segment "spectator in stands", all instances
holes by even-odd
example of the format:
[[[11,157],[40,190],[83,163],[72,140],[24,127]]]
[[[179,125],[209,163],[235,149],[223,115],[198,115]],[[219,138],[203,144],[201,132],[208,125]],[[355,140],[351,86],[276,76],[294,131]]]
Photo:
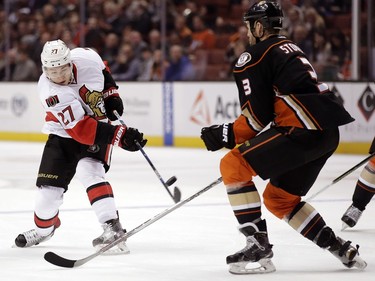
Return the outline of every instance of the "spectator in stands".
[[[132,3],[133,7],[132,8],[132,16],[129,23],[132,28],[133,29],[141,33],[142,34],[148,34],[152,28],[152,18],[147,9],[148,3],[145,1],[131,1],[135,3],[134,4]]]
[[[301,25],[305,25],[303,14],[300,9],[299,7],[292,5],[286,12],[286,16],[285,18],[286,20],[283,25],[284,25],[284,30],[288,31],[287,32],[287,37],[291,37],[296,27]]]
[[[283,29],[287,31],[287,36],[291,35],[292,30],[291,30],[295,24],[303,24],[303,15],[304,17],[302,10],[299,6],[295,5],[292,0],[280,0],[280,5],[282,9],[284,14]]]
[[[61,36],[61,40],[65,42],[69,49],[73,49],[77,47],[77,46],[73,41],[72,33],[68,29],[64,29]]]
[[[192,30],[194,29],[193,18],[196,16],[200,15],[197,3],[193,2],[195,1],[189,1],[189,0],[185,2],[186,8],[183,12],[184,17],[185,15],[186,21],[186,25]]]
[[[81,27],[80,21],[80,17],[78,13],[74,11],[70,13],[69,14],[67,18],[67,27],[72,33],[73,41],[75,45],[80,46],[81,46],[81,34],[84,34],[85,32],[84,27]]]
[[[293,41],[300,47],[310,61],[313,59],[313,41],[308,37],[309,33],[309,32],[308,28],[304,25],[299,25],[295,26],[291,35],[290,38]]]
[[[232,33],[236,31],[236,26],[233,24],[227,21],[227,20],[220,16],[219,15],[216,19],[214,28],[215,34],[228,34]]]
[[[131,30],[133,31],[130,31],[129,36],[127,39],[133,50],[134,55],[138,58],[142,57],[141,56],[141,53],[144,48],[149,46],[148,45],[147,42],[144,41],[142,36],[140,32],[135,30]]]
[[[329,40],[331,47],[331,54],[332,52],[331,58],[332,62],[336,63],[340,69],[341,70],[344,66],[350,59],[350,47],[347,39],[344,33],[339,30],[335,30],[330,34],[329,39]]]
[[[100,26],[107,34],[112,32],[118,35],[121,35],[122,30],[128,23],[125,17],[122,16],[121,13],[120,5],[116,3],[118,1],[103,1],[103,16],[99,14],[100,15],[95,15],[93,16],[97,17],[100,22]]]
[[[323,17],[319,14],[315,8],[311,7],[309,7],[304,11],[304,15],[305,23],[310,31],[314,32],[316,30],[324,30],[326,26]]]
[[[165,75],[165,81],[180,81],[193,80],[194,76],[194,72],[193,67],[188,57],[184,55],[182,47],[179,45],[173,45],[170,49],[168,62]]]
[[[42,51],[44,45],[47,41],[51,41],[52,39],[52,34],[47,31],[42,31],[44,32],[40,33],[37,39],[34,43],[30,52],[29,51],[30,56],[36,64],[39,70],[40,68],[41,70],[41,64],[40,55]]]
[[[112,32],[108,34],[107,34],[104,41],[104,46],[101,55],[101,56],[105,62],[106,60],[109,66],[110,66],[115,62],[116,58],[116,57],[120,43],[120,39],[118,35],[116,33]]]
[[[176,34],[179,41],[185,50],[186,49],[191,45],[192,41],[192,30],[187,26],[186,19],[183,15],[178,14],[175,16],[174,23],[174,28],[173,32]]]
[[[105,34],[101,27],[99,26],[99,22],[98,18],[94,17],[89,17],[87,22],[85,36],[85,44],[87,47],[95,49],[99,54],[101,54],[103,50],[105,39]],[[59,38],[61,37],[56,37]]]
[[[121,46],[118,54],[114,63],[111,67],[112,76],[115,80],[122,81],[136,81],[139,75],[140,65],[140,61],[134,54],[132,46],[128,43],[121,44]]]
[[[195,50],[200,49],[209,50],[215,48],[216,42],[216,38],[214,32],[213,34],[213,30],[207,27],[206,26],[203,20],[200,16],[194,16],[193,21],[193,31],[192,38],[193,40],[191,45],[190,46],[190,51],[194,52]]]
[[[153,60],[151,76],[151,81],[162,81],[163,79],[163,72],[165,67],[164,67],[162,51],[160,49],[153,51]]]
[[[147,43],[153,52],[161,48],[161,42],[159,30],[160,18],[160,1],[136,0],[132,1],[126,0],[121,1],[115,0],[86,0],[85,14],[81,24],[79,5],[79,0],[44,0],[32,1],[18,0],[9,2],[10,6],[10,14],[5,16],[5,11],[0,11],[0,25],[5,26],[5,22],[11,26],[10,48],[16,46],[19,39],[26,35],[34,37],[32,45],[28,52],[30,57],[36,64],[40,65],[41,46],[46,42],[58,37],[63,39],[72,48],[79,46],[93,47],[103,56],[108,56],[106,37],[110,34],[115,33],[122,40],[118,44],[132,41],[130,33],[134,31],[139,32],[142,41]],[[231,27],[231,21],[228,21],[230,6],[228,6],[228,15],[222,15],[218,7],[210,7],[218,13],[213,33],[206,21],[209,9],[204,1],[190,0],[167,1],[167,22],[168,46],[175,44],[181,45],[189,54],[189,58],[200,57],[196,50],[205,51],[217,48],[215,34],[226,33]],[[291,27],[289,36],[294,37],[294,27],[307,24],[301,21],[305,11],[310,31],[308,38],[312,41],[315,30],[320,30],[325,24],[323,16],[335,13],[349,12],[351,0],[303,0],[278,0],[281,4],[285,14],[284,23]],[[225,2],[234,5],[241,5],[245,13],[251,5],[260,0],[229,0]],[[341,66],[343,57],[340,50],[335,51],[332,39],[332,54],[338,53],[336,59],[340,58],[338,65]],[[139,60],[145,45],[138,46],[132,42]],[[119,47],[112,49],[109,61],[113,61],[119,51]],[[306,45],[311,43],[302,42],[298,44],[308,53]],[[350,58],[343,64],[348,65]],[[85,35],[87,29],[91,30]],[[169,52],[168,47],[165,53]],[[0,34],[0,44],[2,39]],[[85,41],[83,36],[87,36]]]
[[[39,77],[40,73],[35,63],[28,55],[25,49],[18,49],[16,53],[15,59],[15,63],[13,72],[11,76],[11,81],[37,81]]]
[[[324,30],[319,30],[314,33],[313,56],[312,63],[318,75],[319,79],[324,81],[331,80],[338,80],[339,67],[336,62],[331,59],[332,56],[331,45],[326,35]]]
[[[158,49],[161,49],[161,35],[159,30],[157,29],[153,29],[149,32],[148,37],[148,46],[151,51],[154,51]],[[141,49],[143,50],[146,48],[144,47]]]
[[[152,51],[149,47],[145,47],[142,51],[141,54],[140,65],[140,69],[139,73],[140,73],[137,79],[139,81],[151,81],[152,79],[152,70],[154,62],[153,56],[153,52]]]
[[[2,52],[0,49],[0,81],[10,81],[15,67],[16,55],[16,51],[15,49],[11,49],[6,52]]]

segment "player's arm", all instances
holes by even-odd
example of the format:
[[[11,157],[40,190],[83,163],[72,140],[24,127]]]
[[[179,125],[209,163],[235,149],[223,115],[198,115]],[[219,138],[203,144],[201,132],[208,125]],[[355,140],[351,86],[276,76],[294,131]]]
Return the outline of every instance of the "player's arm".
[[[102,70],[102,71],[104,78],[103,98],[104,100],[107,118],[113,121],[117,120],[116,116],[113,113],[114,110],[116,110],[120,116],[123,114],[124,108],[123,103],[118,91],[118,87],[111,74],[108,68],[106,68]]]
[[[147,140],[143,138],[143,133],[140,133],[137,129],[123,126],[115,126],[108,123],[100,122],[90,116],[86,115],[78,100],[73,100],[68,104],[61,104],[53,108],[53,111],[47,112],[47,115],[51,121],[59,122],[65,130],[72,138],[80,143],[89,145],[98,144],[109,144],[116,145],[130,151],[135,151],[139,149],[135,144],[135,139],[140,143],[142,147],[146,144]]]

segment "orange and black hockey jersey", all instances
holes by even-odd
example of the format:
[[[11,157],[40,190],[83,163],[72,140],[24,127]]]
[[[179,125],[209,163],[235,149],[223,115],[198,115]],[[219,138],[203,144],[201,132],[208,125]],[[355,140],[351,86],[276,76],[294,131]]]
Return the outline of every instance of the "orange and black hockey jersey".
[[[254,136],[270,123],[276,126],[304,128],[310,130],[321,130],[340,126],[355,121],[341,104],[335,95],[331,92],[326,84],[319,82],[315,71],[303,52],[296,44],[282,36],[274,35],[267,39],[247,48],[245,52],[240,56],[234,68],[233,73],[238,89],[242,113],[234,123],[234,130],[236,138],[236,143],[241,143]]]

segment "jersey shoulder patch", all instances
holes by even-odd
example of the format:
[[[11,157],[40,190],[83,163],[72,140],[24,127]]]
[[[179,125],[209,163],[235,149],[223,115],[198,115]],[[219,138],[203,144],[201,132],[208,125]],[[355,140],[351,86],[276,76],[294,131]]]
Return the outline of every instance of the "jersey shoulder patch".
[[[251,57],[250,53],[246,52],[245,52],[241,54],[237,61],[235,66],[237,67],[241,67],[245,65],[249,62],[250,62],[252,57]]]

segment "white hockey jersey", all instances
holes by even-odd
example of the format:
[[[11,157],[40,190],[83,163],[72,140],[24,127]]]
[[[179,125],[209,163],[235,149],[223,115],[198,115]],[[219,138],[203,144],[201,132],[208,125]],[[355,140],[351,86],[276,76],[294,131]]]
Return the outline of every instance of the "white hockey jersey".
[[[68,131],[73,130],[75,126],[87,116],[91,116],[98,120],[108,122],[105,112],[104,102],[102,94],[104,83],[104,78],[102,70],[106,68],[101,58],[96,52],[91,49],[85,48],[76,48],[71,51],[71,59],[73,66],[74,79],[72,83],[68,85],[59,85],[51,82],[43,72],[38,82],[38,91],[41,102],[46,112],[45,123],[43,127],[42,132],[46,134],[53,134],[67,138],[72,138]],[[77,134],[77,127],[74,132]]]

